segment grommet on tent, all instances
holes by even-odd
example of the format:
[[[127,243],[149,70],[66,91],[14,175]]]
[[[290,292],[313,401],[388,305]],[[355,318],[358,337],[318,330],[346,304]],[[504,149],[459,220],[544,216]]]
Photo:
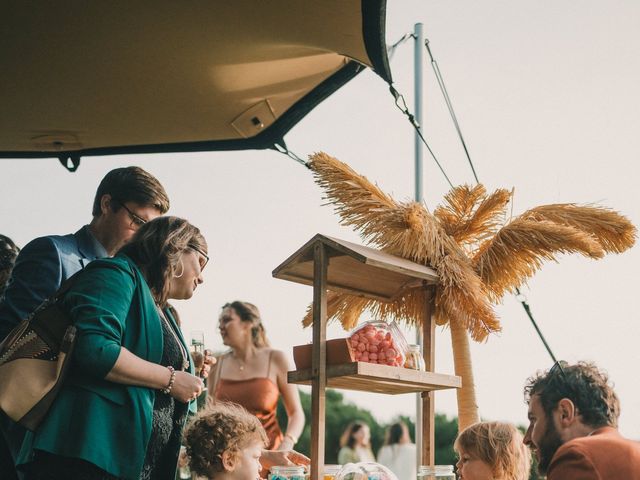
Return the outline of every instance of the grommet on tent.
[[[75,172],[78,168],[80,164],[80,155],[76,154],[64,154],[58,156],[58,161],[70,172]]]

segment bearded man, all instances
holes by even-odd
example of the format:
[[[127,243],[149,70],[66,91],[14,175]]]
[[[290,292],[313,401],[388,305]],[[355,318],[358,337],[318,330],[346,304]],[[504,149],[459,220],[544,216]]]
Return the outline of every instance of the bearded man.
[[[617,430],[620,405],[617,395],[609,383],[608,376],[592,363],[582,362],[572,365],[558,361],[550,370],[528,379],[525,389],[525,396],[528,406],[529,426],[523,442],[530,447],[537,459],[539,471],[549,480],[640,480],[640,443],[625,439]]]

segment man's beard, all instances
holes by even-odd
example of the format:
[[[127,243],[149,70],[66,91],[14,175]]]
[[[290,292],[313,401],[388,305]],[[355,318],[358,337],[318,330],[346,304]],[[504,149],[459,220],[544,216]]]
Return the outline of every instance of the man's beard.
[[[547,421],[545,436],[537,446],[538,454],[538,469],[541,474],[545,475],[554,455],[558,449],[563,443],[555,426],[553,421],[553,417],[551,415],[546,419]]]

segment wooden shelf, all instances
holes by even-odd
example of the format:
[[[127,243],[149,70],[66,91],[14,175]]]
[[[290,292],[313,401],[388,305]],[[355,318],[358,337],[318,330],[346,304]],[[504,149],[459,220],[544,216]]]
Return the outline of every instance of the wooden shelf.
[[[292,255],[273,271],[273,277],[313,286],[314,278],[314,247],[320,244],[324,246],[328,257],[328,266],[326,287],[331,290],[386,301],[393,300],[408,290],[420,286],[437,284],[438,278],[437,273],[431,268],[364,246],[318,234]]]
[[[326,365],[327,387],[332,388],[363,391],[390,394],[400,394],[457,388],[461,387],[461,377],[430,372],[423,372],[404,368],[360,362],[353,362],[337,365]],[[288,372],[288,383],[311,385],[312,377],[311,369]]]

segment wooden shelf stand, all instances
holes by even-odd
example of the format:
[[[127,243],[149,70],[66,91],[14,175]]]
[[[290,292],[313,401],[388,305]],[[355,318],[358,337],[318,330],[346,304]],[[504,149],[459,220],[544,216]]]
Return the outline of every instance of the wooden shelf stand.
[[[416,426],[420,429],[422,441],[420,453],[420,464],[425,465],[434,465],[434,412],[433,391],[461,387],[461,377],[433,373],[435,353],[434,339],[435,323],[431,320],[433,309],[433,293],[438,281],[437,273],[431,268],[360,245],[317,234],[273,271],[273,277],[313,286],[313,336],[311,369],[288,372],[288,383],[312,385],[311,465],[311,480],[320,480],[323,476],[325,440],[325,391],[327,387],[391,394],[421,392],[422,406]],[[425,288],[427,295],[425,306],[425,318],[429,321],[422,327],[423,351],[427,372],[422,372],[396,367],[359,362],[354,362],[335,365],[326,365],[327,289],[384,301],[392,300],[411,288]]]

